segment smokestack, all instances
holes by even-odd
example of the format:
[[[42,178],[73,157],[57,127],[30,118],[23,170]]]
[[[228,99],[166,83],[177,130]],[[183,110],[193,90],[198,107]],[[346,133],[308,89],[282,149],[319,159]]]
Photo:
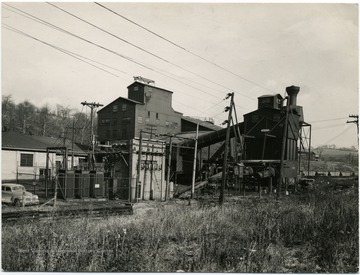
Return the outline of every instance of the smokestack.
[[[300,87],[295,86],[291,86],[286,88],[286,91],[289,96],[290,102],[290,106],[296,106],[297,104],[297,94],[299,93],[300,89]]]

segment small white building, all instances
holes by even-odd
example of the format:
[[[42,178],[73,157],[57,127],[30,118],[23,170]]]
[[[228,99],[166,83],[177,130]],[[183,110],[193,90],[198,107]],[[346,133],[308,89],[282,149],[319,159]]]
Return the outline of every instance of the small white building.
[[[62,139],[58,138],[42,137],[22,134],[17,132],[2,132],[1,176],[2,182],[29,181],[38,181],[45,177],[46,172],[47,148],[65,147],[72,148],[71,143],[68,141],[64,144]],[[53,149],[49,151],[49,163],[48,161],[49,176],[54,175],[56,168],[64,167],[64,155],[58,150]],[[68,166],[69,168],[73,162],[73,166],[77,166],[86,160],[87,156],[86,152],[82,150],[79,146],[74,145],[74,157],[72,161],[72,153],[69,149],[68,162]]]

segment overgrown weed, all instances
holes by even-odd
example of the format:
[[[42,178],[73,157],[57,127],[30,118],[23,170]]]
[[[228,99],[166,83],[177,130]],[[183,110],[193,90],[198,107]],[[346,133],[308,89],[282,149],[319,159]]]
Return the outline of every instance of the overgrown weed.
[[[92,220],[86,217],[74,220],[52,220],[23,225],[3,225],[2,236],[2,268],[6,271],[49,271],[144,272],[172,272],[179,270],[190,272],[295,272],[308,273],[312,272],[353,273],[358,272],[358,198],[356,193],[323,194],[315,191],[312,196],[298,198],[294,196],[278,202],[274,199],[262,199],[246,200],[222,206],[200,208],[183,204],[169,208],[159,207],[147,212],[144,218],[128,217],[112,217],[101,220]]]

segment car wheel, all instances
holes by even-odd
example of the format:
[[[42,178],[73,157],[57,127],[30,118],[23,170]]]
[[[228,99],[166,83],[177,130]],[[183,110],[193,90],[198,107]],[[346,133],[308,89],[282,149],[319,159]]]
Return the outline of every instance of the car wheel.
[[[21,206],[21,203],[19,199],[15,199],[14,202],[14,206],[19,207]]]

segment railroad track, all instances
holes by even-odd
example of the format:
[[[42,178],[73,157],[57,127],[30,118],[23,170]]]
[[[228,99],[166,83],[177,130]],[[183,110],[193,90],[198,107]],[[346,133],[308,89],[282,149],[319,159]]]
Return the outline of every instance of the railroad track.
[[[2,212],[2,223],[7,223],[30,222],[40,220],[56,219],[65,218],[74,218],[87,217],[91,218],[100,217],[114,216],[123,215],[133,215],[133,208],[131,204],[125,204],[125,205],[110,207],[99,207],[91,209],[87,208],[62,209],[42,210],[19,211],[7,212]]]

